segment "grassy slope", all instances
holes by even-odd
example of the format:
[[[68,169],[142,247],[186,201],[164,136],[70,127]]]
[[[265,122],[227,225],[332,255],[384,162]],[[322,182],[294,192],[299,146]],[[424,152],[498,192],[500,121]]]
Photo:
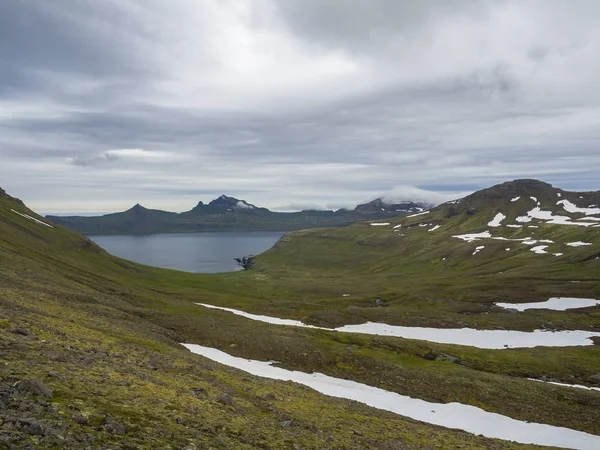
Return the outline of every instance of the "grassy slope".
[[[84,238],[61,228],[50,229],[14,214],[10,208],[39,217],[11,199],[3,195],[0,199],[0,364],[0,448],[224,448],[292,448],[293,443],[302,448],[420,448],[424,444],[436,446],[459,445],[465,448],[527,448],[421,424],[346,401],[329,399],[296,385],[263,380],[228,369],[191,354],[176,344],[184,338],[177,329],[168,329],[147,319],[162,314],[153,310],[152,305],[168,305],[183,313],[196,285],[205,285],[208,278],[146,268],[110,257]],[[53,398],[45,399],[16,391],[14,382],[37,377],[55,392]],[[33,417],[45,426],[44,436],[25,434],[14,421]],[[225,391],[233,398],[234,405],[221,404],[216,397]],[[125,435],[109,425],[114,422],[125,426]],[[169,288],[180,293],[171,295],[166,293],[167,280],[171,281]]]
[[[557,327],[590,328],[599,322],[595,310],[565,313],[536,312],[514,315],[489,307],[490,301],[526,291],[537,298],[563,293],[594,296],[599,292],[594,260],[580,262],[594,247],[551,264],[539,264],[539,256],[525,250],[485,265],[470,258],[474,244],[455,243],[441,228],[434,234],[414,225],[402,241],[385,229],[363,225],[340,229],[295,233],[259,259],[257,271],[214,276],[194,275],[139,266],[110,257],[85,240],[63,229],[48,230],[5,209],[15,203],[0,198],[0,248],[2,313],[5,317],[2,333],[10,353],[1,375],[7,384],[30,372],[41,377],[65,397],[55,405],[64,426],[107,440],[137,439],[135,431],[122,438],[73,424],[66,403],[80,405],[96,421],[105,410],[135,429],[143,423],[167,432],[151,434],[161,443],[193,437],[201,423],[209,424],[200,439],[225,448],[218,439],[256,446],[269,441],[272,448],[289,448],[289,438],[313,448],[369,448],[377,437],[431,445],[448,439],[479,448],[498,445],[461,434],[420,425],[354,405],[348,410],[347,402],[326,401],[306,390],[238,375],[179,349],[176,342],[187,341],[218,347],[241,356],[280,360],[287,366],[350,378],[431,401],[461,401],[526,420],[550,423],[594,432],[600,429],[599,399],[596,393],[569,390],[526,381],[520,377],[550,377],[569,382],[597,384],[599,348],[484,351],[465,347],[269,326],[192,305],[193,301],[236,306],[255,311],[306,319],[321,324],[383,320],[394,323],[460,325],[530,329],[551,320]],[[191,380],[209,391],[209,399],[197,399],[199,412],[186,410]],[[229,390],[248,410],[224,407],[214,401],[216,393]],[[291,438],[286,428],[269,431],[284,416],[302,424]],[[71,373],[66,381],[46,378],[48,369]],[[259,398],[268,390],[289,393],[274,401]],[[89,399],[90,383],[96,391],[108,396],[108,402]],[[459,365],[435,360],[442,352],[459,358]],[[22,326],[33,332],[33,338],[8,332]],[[360,424],[371,431],[359,437],[350,433]],[[131,387],[114,386],[129,371]],[[403,228],[419,222],[425,216],[403,220]],[[178,417],[195,424],[187,429],[175,421]],[[387,302],[385,307],[375,307],[376,296]],[[172,403],[154,402],[152,398],[172,398]],[[542,232],[564,233],[561,227]],[[462,223],[455,225],[465,228],[478,224]],[[228,426],[235,418],[237,430]]]

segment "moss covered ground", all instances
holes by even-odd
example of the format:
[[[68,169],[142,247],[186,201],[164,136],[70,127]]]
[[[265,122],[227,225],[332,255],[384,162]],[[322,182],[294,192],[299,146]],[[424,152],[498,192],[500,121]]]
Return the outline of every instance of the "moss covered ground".
[[[365,223],[342,229],[299,232],[285,237],[274,249],[259,257],[253,271],[213,275],[191,274],[142,266],[110,256],[87,239],[60,227],[48,228],[10,212],[11,208],[33,214],[11,197],[0,197],[0,392],[0,448],[281,448],[397,449],[426,448],[528,448],[425,424],[346,401],[328,398],[295,384],[264,380],[219,365],[188,352],[178,344],[188,342],[220,348],[238,356],[279,362],[286,367],[347,378],[438,403],[457,401],[520,419],[568,427],[597,434],[600,429],[600,396],[597,392],[569,389],[525,380],[530,377],[597,386],[600,382],[600,347],[489,350],[400,339],[275,326],[196,306],[193,302],[204,302],[329,326],[373,320],[395,324],[530,330],[543,327],[596,330],[600,321],[599,307],[566,312],[532,311],[514,315],[493,306],[494,301],[540,300],[562,295],[600,298],[596,244],[548,262],[524,248],[510,252],[483,252],[479,261],[471,256],[473,245],[454,239],[441,228],[436,236],[419,226],[422,217],[402,219],[403,237]],[[39,379],[54,392],[52,398],[39,398],[14,386],[23,379]],[[549,226],[539,232],[561,242],[580,239],[581,230],[565,231],[560,227]],[[43,424],[44,434],[25,434],[18,418],[33,418]],[[472,228],[478,224],[457,222],[452,230]]]

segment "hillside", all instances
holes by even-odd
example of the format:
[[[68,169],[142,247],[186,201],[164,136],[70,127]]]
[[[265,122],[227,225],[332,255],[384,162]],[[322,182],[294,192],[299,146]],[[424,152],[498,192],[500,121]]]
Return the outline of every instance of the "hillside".
[[[538,182],[518,181],[485,190],[414,216],[362,223],[343,228],[301,231],[287,235],[276,247],[257,258],[255,270],[217,275],[190,274],[142,266],[110,256],[86,238],[46,220],[0,190],[0,448],[242,448],[304,449],[534,448],[420,422],[342,399],[323,396],[298,384],[261,378],[194,355],[179,344],[185,342],[209,346],[243,358],[280,362],[282,367],[307,372],[316,371],[432,402],[456,402],[524,421],[542,423],[596,434],[600,426],[600,395],[595,391],[558,386],[527,380],[531,378],[599,387],[600,345],[483,350],[474,346],[438,344],[427,341],[266,324],[193,304],[200,302],[328,326],[374,321],[400,325],[523,330],[599,330],[600,306],[564,311],[537,310],[515,313],[493,305],[497,301],[534,301],[556,296],[600,298],[599,261],[600,243],[593,205],[600,203],[598,193],[569,193]],[[575,241],[592,245],[568,246]]]
[[[395,217],[421,211],[428,205],[419,203],[407,202],[396,204],[389,204],[377,199],[369,203],[357,206],[354,210],[321,211],[309,210],[288,213],[276,212],[250,204],[244,200],[223,195],[207,204],[200,202],[190,211],[179,213],[148,209],[138,204],[127,211],[95,217],[79,217],[47,216],[48,220],[71,229],[88,235],[101,234],[146,234],[213,231],[289,231],[312,228],[346,226],[360,220]]]

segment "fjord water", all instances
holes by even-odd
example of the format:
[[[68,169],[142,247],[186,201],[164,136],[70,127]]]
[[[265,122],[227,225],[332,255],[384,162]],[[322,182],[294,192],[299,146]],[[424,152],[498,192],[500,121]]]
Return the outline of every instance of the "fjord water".
[[[233,258],[259,254],[271,248],[285,233],[281,232],[206,232],[204,233],[189,233],[146,235],[118,235],[90,236],[91,239],[111,254],[132,261],[152,266],[189,272],[210,273],[227,272],[237,270],[238,266]]]

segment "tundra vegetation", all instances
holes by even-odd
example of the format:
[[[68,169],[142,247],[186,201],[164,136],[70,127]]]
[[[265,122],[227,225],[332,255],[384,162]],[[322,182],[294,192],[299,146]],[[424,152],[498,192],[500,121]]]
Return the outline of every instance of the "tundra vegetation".
[[[579,206],[600,205],[600,193],[568,193],[531,179],[496,186],[417,216],[387,219],[388,226],[373,226],[367,221],[343,228],[303,230],[284,236],[273,249],[257,257],[251,270],[222,274],[192,274],[143,266],[113,257],[83,236],[39,217],[18,200],[0,190],[0,448],[163,448],[167,449],[222,448],[322,449],[535,448],[418,422],[343,399],[328,398],[296,384],[258,378],[189,353],[180,343],[196,343],[247,358],[278,361],[281,367],[349,379],[432,402],[460,402],[525,421],[544,423],[597,434],[600,429],[600,393],[534,382],[530,378],[600,387],[600,341],[588,346],[490,350],[406,339],[272,325],[194,304],[206,303],[328,327],[372,321],[400,325],[451,328],[600,331],[600,306],[563,311],[536,309],[517,312],[494,306],[495,302],[532,302],[560,296],[600,298],[600,227],[551,223],[553,219],[529,218],[535,208],[569,218],[569,222],[585,222],[586,213],[565,211],[561,198]],[[547,254],[530,251],[543,240]],[[490,237],[463,238],[467,233]],[[575,241],[592,245],[568,246]]]

